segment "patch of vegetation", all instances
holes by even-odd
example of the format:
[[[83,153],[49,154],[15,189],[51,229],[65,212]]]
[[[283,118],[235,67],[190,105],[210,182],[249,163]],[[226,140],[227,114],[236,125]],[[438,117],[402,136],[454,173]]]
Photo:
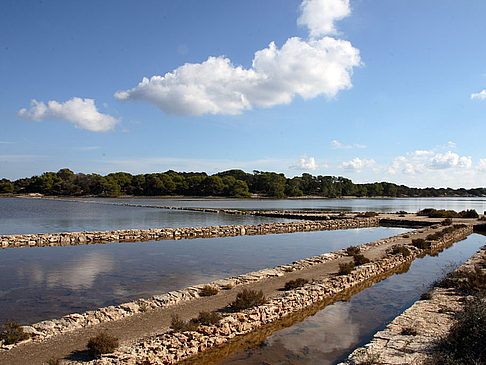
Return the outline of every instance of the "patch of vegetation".
[[[379,214],[378,213],[371,211],[367,211],[369,212],[365,212],[357,214],[356,217],[375,217]]]
[[[418,335],[416,329],[409,327],[403,327],[401,331],[401,335],[414,336]]]
[[[452,220],[451,218],[447,218],[441,221],[441,225],[446,226],[448,226],[452,224]]]
[[[294,268],[292,267],[284,267],[284,272],[293,272],[294,270]]]
[[[411,237],[407,234],[405,234],[401,237],[406,238],[408,238]]]
[[[424,249],[430,249],[431,245],[429,241],[428,243],[426,240],[419,238],[417,239],[412,239],[412,245],[420,249],[426,250]]]
[[[214,325],[218,323],[221,319],[222,318],[220,313],[216,312],[200,312],[196,320],[198,324],[207,325]]]
[[[171,323],[170,328],[177,332],[192,331],[198,330],[197,329],[199,325],[199,324],[196,319],[192,319],[188,321],[187,322],[183,320],[177,315],[173,315],[171,319]]]
[[[199,294],[202,296],[211,296],[216,295],[219,291],[219,289],[213,286],[209,285],[206,285],[200,290]]]
[[[223,288],[225,290],[229,290],[233,288],[234,288],[235,285],[231,283],[230,283],[223,285],[222,289]]]
[[[4,344],[9,345],[14,344],[29,338],[29,335],[25,333],[22,327],[17,322],[8,320],[4,326],[3,330],[0,335],[0,340],[3,340]]]
[[[448,219],[455,218],[477,218],[479,217],[478,213],[474,209],[457,212],[453,210],[446,210],[442,209],[438,210],[431,208],[426,208],[419,211],[416,215],[422,216],[426,216],[430,218],[444,218]]]
[[[95,337],[90,338],[87,345],[90,355],[95,358],[99,358],[102,354],[111,353],[115,351],[119,345],[118,338],[109,335],[105,332],[101,332]]]
[[[359,254],[361,252],[359,247],[355,246],[351,246],[346,249],[346,254],[347,252],[348,256],[353,256]]]
[[[396,255],[401,254],[405,257],[406,257],[410,256],[411,252],[410,251],[406,246],[400,245],[394,245],[391,250],[391,254]]]
[[[355,266],[357,266],[365,264],[370,262],[370,260],[368,258],[361,254],[357,254],[359,255],[354,255],[353,258]]]
[[[463,311],[455,314],[455,321],[448,335],[435,344],[433,356],[430,364],[486,364],[486,302],[477,296],[473,301],[466,304]]]
[[[47,361],[47,365],[60,365],[60,360],[56,358],[52,358]]]
[[[237,294],[236,299],[229,305],[233,311],[238,311],[265,304],[266,303],[266,299],[264,295],[262,290],[259,291],[247,289],[246,288]]]
[[[421,294],[420,299],[423,300],[428,300],[432,299],[432,294],[429,292],[425,292]]]
[[[289,290],[298,288],[303,286],[308,283],[308,280],[303,278],[298,278],[294,280],[291,280],[285,283],[284,290]]]
[[[350,262],[348,263],[340,263],[339,265],[339,269],[338,274],[341,275],[345,275],[349,274],[354,270],[355,266],[354,262]]]
[[[437,282],[436,286],[444,288],[456,288],[462,291],[467,294],[475,294],[482,290],[486,290],[486,273],[483,273],[479,266],[474,266],[473,270],[468,270],[454,271],[446,275],[446,277],[438,283]]]
[[[144,302],[145,303],[142,303],[139,307],[140,312],[144,312],[143,313],[148,311],[149,309],[149,308],[148,304]]]

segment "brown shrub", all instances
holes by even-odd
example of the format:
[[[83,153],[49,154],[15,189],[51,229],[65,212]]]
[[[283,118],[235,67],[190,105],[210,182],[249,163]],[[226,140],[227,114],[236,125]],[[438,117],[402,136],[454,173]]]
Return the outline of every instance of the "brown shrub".
[[[219,291],[219,289],[213,286],[209,285],[206,285],[200,290],[199,294],[202,296],[211,296],[216,295]]]
[[[341,275],[346,275],[351,273],[355,267],[355,266],[354,262],[350,262],[348,263],[340,263],[339,265],[339,269],[338,274]]]
[[[232,302],[230,306],[232,310],[237,311],[246,309],[264,304],[266,300],[262,290],[259,291],[251,290],[245,288],[237,294],[236,300]]]
[[[28,339],[29,335],[24,332],[23,329],[17,322],[8,320],[4,326],[4,328],[0,336],[0,340],[3,340],[6,345],[14,344],[21,341]]]
[[[105,332],[101,332],[95,337],[90,338],[87,345],[90,355],[96,358],[100,357],[103,354],[110,353],[114,352],[119,345],[118,339],[115,337],[109,335]]]
[[[308,280],[303,278],[298,278],[294,280],[291,280],[285,283],[284,290],[288,290],[295,289],[301,287],[307,283],[308,283]]]

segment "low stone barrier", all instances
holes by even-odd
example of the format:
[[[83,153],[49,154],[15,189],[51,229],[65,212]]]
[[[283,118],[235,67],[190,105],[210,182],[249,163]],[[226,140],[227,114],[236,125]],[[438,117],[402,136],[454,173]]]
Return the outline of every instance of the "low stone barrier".
[[[355,350],[342,365],[354,365],[366,363],[393,364],[399,365],[418,364],[424,363],[430,355],[431,345],[439,338],[446,336],[453,323],[453,313],[462,310],[466,297],[452,288],[434,288],[430,293],[432,298],[425,300],[419,300],[397,317],[382,331],[376,333],[370,343]],[[486,261],[486,245],[455,271],[472,270],[476,264],[485,271],[484,265]],[[406,334],[409,329],[413,330],[412,334]]]
[[[247,235],[258,235],[312,231],[347,229],[379,226],[379,219],[373,217],[369,218],[341,219],[318,221],[302,221],[269,223],[254,225],[232,225],[201,227],[164,228],[156,229],[136,229],[89,232],[75,232],[36,234],[2,235],[0,239],[1,248],[81,245],[88,244],[118,242],[136,242],[154,240],[179,239],[225,237]]]
[[[383,258],[357,267],[350,274],[331,276],[323,280],[314,282],[297,289],[287,291],[283,296],[269,299],[266,304],[240,312],[228,314],[216,325],[207,326],[202,325],[195,331],[177,332],[171,331],[144,339],[132,346],[121,348],[119,351],[90,362],[95,365],[148,363],[153,364],[171,364],[186,360],[212,347],[224,344],[236,336],[244,335],[267,324],[278,320],[309,307],[392,270],[412,261],[418,256],[426,254],[427,251],[421,250],[411,245],[407,245],[411,251],[410,255],[406,257],[401,254],[389,254]],[[437,240],[432,241],[431,250],[438,250],[448,246],[472,233],[472,226],[459,227]],[[361,245],[362,250],[370,249],[368,245]],[[343,250],[332,254],[339,255],[344,255]]]

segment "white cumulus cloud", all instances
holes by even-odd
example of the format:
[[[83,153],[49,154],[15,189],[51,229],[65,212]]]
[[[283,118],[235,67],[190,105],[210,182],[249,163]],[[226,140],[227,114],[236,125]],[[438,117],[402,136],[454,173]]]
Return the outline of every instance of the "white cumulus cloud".
[[[323,35],[336,34],[337,32],[334,23],[335,21],[347,17],[351,12],[349,5],[349,0],[304,0],[301,4],[301,15],[298,19],[298,24],[305,26],[309,29],[310,36],[315,38]]]
[[[341,168],[349,170],[352,170],[356,172],[361,172],[363,169],[368,168],[374,168],[376,164],[375,160],[371,159],[361,159],[357,157],[349,161],[346,161],[341,164]]]
[[[76,127],[96,132],[104,132],[113,129],[119,120],[109,115],[101,113],[97,110],[93,99],[75,97],[63,103],[52,100],[48,101],[47,105],[43,102],[32,100],[30,109],[23,108],[18,111],[18,115],[23,118],[39,121],[50,119],[64,120],[73,123]]]
[[[280,48],[272,41],[267,48],[255,52],[251,67],[247,68],[232,63],[226,56],[212,57],[201,63],[187,63],[162,76],[158,75],[143,79],[135,88],[115,93],[115,97],[119,100],[143,101],[154,104],[166,113],[183,115],[222,114],[234,115],[256,107],[270,107],[281,104],[288,104],[297,96],[308,99],[323,95],[329,98],[335,97],[338,92],[352,87],[351,78],[353,68],[361,64],[359,52],[349,41],[327,37],[319,39],[312,38],[307,40],[296,37],[289,38]],[[304,1],[302,8],[302,17],[314,3],[348,3],[336,0]],[[323,22],[329,22],[330,18],[337,19],[346,15],[331,15],[320,12]],[[334,14],[345,14],[341,11]],[[332,5],[330,11],[336,7]]]
[[[453,152],[449,151],[443,154],[428,150],[419,150],[407,153],[406,156],[399,156],[394,159],[388,168],[388,172],[391,174],[403,173],[408,175],[421,174],[435,170],[444,170],[453,168],[458,169],[469,169],[472,165],[472,158],[469,156],[460,156]]]
[[[471,94],[471,99],[486,100],[486,89],[478,93],[475,93]]]
[[[300,168],[306,170],[315,170],[317,169],[317,165],[314,157],[312,157],[306,158],[305,156],[300,159],[299,163]]]
[[[350,145],[346,145],[337,140],[332,140],[331,143],[332,148],[335,149],[350,149],[354,148],[361,149],[367,148],[367,146],[366,145],[358,144]]]
[[[430,168],[435,169],[445,169],[454,167],[465,168],[470,168],[472,165],[472,161],[471,157],[467,156],[460,156],[457,154],[450,151],[444,154],[439,153],[432,157],[430,161]]]

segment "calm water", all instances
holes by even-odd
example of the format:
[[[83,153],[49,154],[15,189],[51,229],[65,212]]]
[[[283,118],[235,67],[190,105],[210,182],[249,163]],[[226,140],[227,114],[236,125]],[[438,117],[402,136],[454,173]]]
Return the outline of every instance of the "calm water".
[[[252,199],[106,199],[96,198],[76,199],[80,202],[17,198],[0,198],[0,234],[43,233],[140,228],[151,228],[237,224],[256,224],[268,222],[285,221],[284,219],[171,210],[112,205],[122,203],[127,203],[162,206],[225,208],[259,210],[280,210],[303,209],[333,211],[364,211],[393,212],[400,211],[415,212],[426,207],[458,210],[475,209],[480,213],[486,210],[486,198],[444,198],[404,199],[320,199],[298,200],[287,199],[279,200],[266,199],[262,200]]]
[[[445,250],[435,257],[428,256],[414,261],[407,273],[394,275],[353,296],[349,301],[336,303],[325,308],[314,315],[285,329],[275,332],[256,348],[237,351],[221,362],[223,364],[334,364],[344,360],[355,348],[367,344],[373,335],[412,304],[432,281],[443,276],[446,271],[450,271],[453,264],[460,265],[486,243],[486,237],[474,233],[466,239]]]
[[[0,323],[9,318],[24,324],[100,307],[124,302],[210,281],[279,265],[346,247],[398,234],[408,230],[400,228],[376,227],[350,230],[310,232],[274,235],[184,240],[153,241],[140,243],[119,243],[79,246],[31,248],[16,248],[0,250]]]
[[[303,209],[315,209],[331,211],[365,211],[388,212],[396,212],[401,210],[414,213],[423,208],[450,209],[458,211],[469,209],[475,209],[480,213],[486,211],[486,198],[395,198],[373,199],[261,199],[140,199],[136,198],[134,199],[106,199],[106,201],[165,206],[222,208],[257,210],[280,210]]]
[[[43,233],[110,230],[137,228],[141,229],[154,228],[192,226],[205,226],[239,224],[258,224],[267,222],[284,221],[286,219],[195,212],[136,207],[117,206],[99,199],[94,203],[75,202],[52,200],[17,198],[0,198],[0,234]]]

